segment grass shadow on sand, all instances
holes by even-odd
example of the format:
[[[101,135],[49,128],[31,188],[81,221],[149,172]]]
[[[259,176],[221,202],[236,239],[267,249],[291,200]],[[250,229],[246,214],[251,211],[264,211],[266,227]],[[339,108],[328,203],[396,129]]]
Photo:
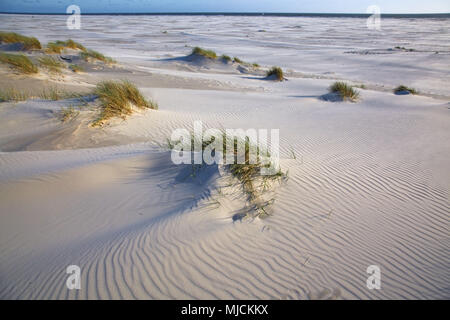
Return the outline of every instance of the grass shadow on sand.
[[[255,218],[264,218],[271,215],[271,208],[276,198],[267,198],[273,195],[273,191],[272,184],[277,181],[280,182],[287,179],[287,173],[283,173],[277,163],[273,161],[267,149],[261,147],[257,144],[248,136],[243,137],[229,136],[224,130],[220,130],[215,133],[216,136],[204,141],[201,137],[197,137],[192,133],[188,134],[189,138],[184,137],[184,143],[182,140],[174,141],[168,138],[168,147],[176,155],[182,156],[185,161],[190,161],[190,173],[185,173],[185,178],[195,178],[210,166],[202,159],[200,164],[195,164],[192,162],[195,154],[199,155],[203,153],[210,154],[215,160],[211,166],[217,167],[217,161],[224,162],[219,166],[223,170],[222,176],[227,176],[231,178],[230,183],[225,188],[230,189],[232,195],[236,192],[243,193],[245,200],[245,205],[244,210],[246,217]],[[186,152],[191,152],[191,157],[186,159]],[[197,144],[198,153],[194,152],[195,146]]]
[[[345,102],[343,101],[357,102],[360,96],[358,91],[354,89],[354,87],[344,82],[338,81],[334,83],[329,87],[329,92],[319,97],[321,100],[331,102]]]
[[[315,99],[319,99],[322,97],[319,95],[291,95],[287,97],[292,98],[298,98],[311,99],[309,98]]]
[[[138,175],[137,181],[145,186],[148,183],[154,186],[154,181],[158,181],[156,187],[171,194],[166,203],[161,204],[167,208],[166,212],[179,213],[198,208],[203,206],[205,202],[212,200],[213,194],[216,189],[216,182],[220,177],[218,165],[201,166],[186,164],[176,164],[172,162],[171,155],[172,151],[162,151],[164,152],[153,153],[148,156],[148,165],[142,165],[132,168]],[[136,184],[136,177],[132,177],[128,183],[132,184]]]
[[[263,81],[276,82],[280,82],[289,81],[287,80],[289,79],[285,78],[281,81],[279,81],[272,76],[267,77],[249,76],[243,76],[240,78],[244,79],[257,80]]]

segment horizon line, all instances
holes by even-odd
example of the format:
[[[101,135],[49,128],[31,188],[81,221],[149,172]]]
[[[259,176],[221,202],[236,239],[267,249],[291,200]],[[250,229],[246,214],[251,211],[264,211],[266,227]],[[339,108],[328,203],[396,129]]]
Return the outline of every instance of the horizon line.
[[[264,15],[273,16],[334,16],[365,17],[373,15],[373,13],[320,13],[292,12],[85,12],[80,15],[225,15],[234,16],[232,15],[241,16],[266,16]],[[413,17],[440,16],[444,17],[446,16],[450,17],[450,12],[446,13],[381,13],[379,15],[405,17],[409,16]],[[6,12],[0,11],[0,14],[9,14],[32,15],[72,15],[71,13],[47,12]]]

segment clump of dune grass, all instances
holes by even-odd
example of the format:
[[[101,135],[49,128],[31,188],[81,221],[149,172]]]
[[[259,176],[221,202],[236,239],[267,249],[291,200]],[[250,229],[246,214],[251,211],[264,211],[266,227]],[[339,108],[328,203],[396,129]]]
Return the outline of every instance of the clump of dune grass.
[[[75,118],[79,114],[79,110],[77,110],[72,106],[70,106],[66,108],[64,107],[62,107],[60,113],[60,118],[62,122],[66,122],[70,120]]]
[[[79,43],[74,41],[75,40],[69,39],[68,40],[64,42],[65,46],[72,49],[78,49],[84,52],[88,51],[87,50],[84,46]]]
[[[243,60],[239,59],[241,58],[235,57],[234,56],[233,61],[236,63],[243,64],[244,63]]]
[[[56,73],[60,73],[62,68],[65,66],[63,63],[54,58],[50,56],[43,56],[38,59],[40,65],[46,68],[51,72]]]
[[[269,77],[273,77],[277,80],[280,81],[284,80],[284,75],[283,70],[279,67],[274,66],[269,70],[267,71],[266,76]]]
[[[84,94],[76,92],[73,92],[62,89],[55,86],[49,86],[51,87],[46,87],[41,90],[38,94],[32,95],[33,96],[46,100],[53,100],[53,101],[69,99],[77,98],[78,99],[82,99],[82,98]]]
[[[92,124],[96,126],[100,125],[110,118],[117,117],[124,119],[133,112],[133,107],[144,109],[148,108],[153,109],[159,108],[155,102],[146,100],[134,84],[127,81],[104,81],[97,84],[94,94],[98,96],[101,102],[101,112],[99,118]]]
[[[18,71],[22,73],[29,74],[33,74],[38,72],[38,69],[28,57],[22,54],[13,54],[0,52],[0,62],[10,65]]]
[[[43,99],[46,100],[51,100],[55,101],[65,99],[62,97],[66,95],[61,91],[61,90],[56,87],[49,87],[47,88],[43,88],[41,92],[39,93],[38,97]]]
[[[257,68],[258,68],[261,66],[257,63],[250,63],[246,62],[241,59],[237,57],[234,57],[233,60],[234,63],[236,63],[250,67]]]
[[[61,41],[59,40],[54,42],[50,42],[47,44],[46,53],[50,53],[60,54],[64,49],[68,48],[73,49],[77,49],[86,52],[87,50],[84,46],[77,42],[71,39],[69,39],[65,41]]]
[[[203,56],[210,59],[215,59],[217,58],[217,54],[213,51],[211,50],[207,50],[199,47],[195,47],[192,51],[192,55],[198,55]]]
[[[418,91],[412,88],[402,85],[400,85],[393,90],[395,94],[400,94],[404,93],[409,94],[418,94]]]
[[[91,59],[96,60],[98,60],[108,64],[111,64],[116,62],[115,60],[109,57],[107,57],[100,53],[94,50],[86,50],[88,51],[81,52],[80,56],[83,60],[88,61]]]
[[[41,90],[36,92],[31,90],[20,90],[13,88],[0,89],[0,102],[4,102],[13,101],[17,102],[20,101],[25,101],[29,99],[36,98],[47,100],[54,100],[52,101],[60,100],[76,98],[81,100],[82,102],[83,98],[83,93],[71,92],[52,86],[53,87],[45,87]]]
[[[264,196],[266,191],[270,189],[271,182],[285,178],[286,174],[282,172],[280,168],[272,174],[266,175],[261,174],[262,168],[271,168],[274,164],[270,161],[262,161],[262,157],[266,157],[270,159],[270,153],[251,143],[249,137],[241,138],[227,136],[226,132],[222,130],[222,146],[224,169],[230,173],[237,181],[246,196],[249,203],[256,214],[247,214],[247,216],[259,217],[262,218],[270,215],[268,208],[274,201],[274,199],[266,200]],[[202,140],[191,134],[191,152],[195,151],[196,140],[200,139],[202,153],[212,143],[214,142],[214,138],[208,141]],[[206,163],[200,164],[192,164],[192,172],[190,176],[195,177],[197,173],[205,167]],[[233,155],[233,163],[226,163],[227,146],[232,146],[231,154]],[[169,139],[168,143],[169,149],[177,151],[176,148],[180,143],[180,141],[173,142]],[[244,146],[244,157],[243,161],[238,161],[240,146]],[[254,152],[256,159],[250,160],[251,157],[250,152]]]
[[[329,91],[332,93],[338,94],[341,98],[342,100],[346,100],[355,101],[359,98],[359,94],[353,87],[349,85],[344,82],[336,82],[330,86]]]
[[[74,64],[70,64],[69,67],[69,69],[76,73],[83,72],[84,72],[84,68],[78,65]]]
[[[23,45],[23,49],[28,50],[37,50],[41,49],[41,45],[39,41],[39,40],[34,37],[29,37],[25,36],[12,32],[0,32],[0,42],[3,43],[19,43]]]
[[[395,49],[406,51],[410,52],[414,52],[416,50],[411,48],[409,49],[404,47],[396,46]]]
[[[249,202],[252,205],[256,212],[256,216],[263,218],[270,215],[267,209],[274,201],[274,199],[266,200],[263,197],[264,192],[270,188],[270,183],[276,180],[286,177],[286,174],[281,171],[281,168],[272,174],[268,175],[261,175],[261,169],[265,167],[268,168],[273,164],[270,163],[264,164],[259,160],[255,163],[249,163],[249,151],[251,146],[247,139],[245,142],[245,163],[240,164],[238,163],[228,164],[226,168],[234,178],[236,178],[241,186],[243,191],[246,195]],[[270,155],[267,151],[265,156],[270,157]],[[235,144],[235,153],[237,149],[237,144]],[[259,154],[261,151],[257,146]]]
[[[227,62],[231,62],[232,60],[230,56],[226,55],[222,55],[221,58],[223,60]]]
[[[73,49],[77,49],[81,51],[80,56],[83,60],[88,61],[91,59],[96,60],[102,61],[109,64],[115,63],[115,60],[102,54],[99,52],[85,48],[84,46],[77,42],[71,39],[64,41],[60,41],[50,42],[47,44],[46,53],[53,54],[60,54],[64,50],[68,48]]]
[[[15,101],[13,102],[26,101],[30,97],[29,93],[28,93],[24,91],[18,90],[14,88],[0,88],[0,102],[6,102]]]
[[[264,168],[269,168],[273,165],[271,162],[263,163],[262,158],[265,157],[270,160],[270,153],[266,150],[261,149],[258,145],[253,145],[249,137],[239,138],[226,136],[226,133],[223,133],[224,139],[223,137],[224,145],[223,144],[224,154],[227,153],[227,145],[233,145],[232,153],[234,157],[234,162],[226,165],[227,168],[236,179],[241,183],[243,190],[251,201],[255,200],[260,197],[260,192],[264,190],[267,186],[267,181],[283,177],[284,175],[280,169],[277,171],[269,175],[261,175],[261,170]],[[243,163],[238,163],[238,145],[240,144],[244,146],[244,159]],[[258,156],[256,161],[250,161],[251,156],[251,152],[253,152]],[[258,187],[258,182],[260,183]]]
[[[65,45],[60,42],[61,41],[58,41],[54,42],[49,42],[46,47],[45,52],[49,54],[59,54],[65,49]]]

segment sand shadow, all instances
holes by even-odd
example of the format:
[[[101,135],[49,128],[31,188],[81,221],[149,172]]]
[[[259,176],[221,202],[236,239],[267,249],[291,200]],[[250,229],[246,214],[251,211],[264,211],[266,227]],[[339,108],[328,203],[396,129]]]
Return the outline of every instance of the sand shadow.
[[[285,78],[282,80],[278,80],[272,76],[266,77],[248,76],[246,76],[240,77],[244,79],[258,80],[272,82],[284,82],[289,80],[286,78]]]
[[[166,58],[156,59],[151,59],[152,61],[167,62],[188,62],[190,61],[186,58],[189,56],[183,56],[179,57]]]
[[[28,51],[25,49],[25,45],[21,43],[2,43],[4,44],[0,44],[0,50],[3,51],[17,52],[22,51]]]
[[[217,59],[212,59],[201,55],[191,54],[190,55],[177,57],[167,58],[158,59],[154,59],[153,61],[166,62],[181,62],[202,65],[209,64],[213,64],[232,65],[233,63],[221,57],[215,58]]]
[[[137,180],[144,188],[148,183],[160,189],[162,193],[172,194],[173,198],[164,204],[170,212],[175,213],[193,209],[198,207],[204,201],[212,198],[213,190],[216,190],[216,182],[220,176],[219,168],[217,164],[207,165],[174,164],[171,158],[171,150],[148,154],[146,164],[129,168],[136,173],[128,180],[125,183],[135,184]]]
[[[159,186],[163,189],[170,189],[179,184],[194,184],[198,186],[202,186],[207,185],[214,180],[219,174],[219,168],[217,164],[208,165],[204,163],[202,164],[177,164],[172,161],[172,151],[167,151],[159,152],[155,154],[153,152],[149,157],[149,166],[135,168],[140,176],[140,180],[144,180],[152,178],[156,178],[162,181],[164,181],[163,177],[171,176],[167,183],[161,183]]]
[[[294,98],[312,98],[319,99],[322,97],[318,95],[292,95],[287,97]]]
[[[242,222],[242,220],[246,217],[248,216],[249,210],[244,208],[245,209],[242,209],[232,215],[232,219],[233,223],[236,222]]]
[[[410,95],[411,93],[410,91],[406,90],[400,90],[402,91],[397,91],[393,93],[396,95]]]
[[[338,93],[330,92],[332,93],[329,93],[319,96],[318,99],[323,101],[332,102],[342,102],[344,101],[340,94]]]

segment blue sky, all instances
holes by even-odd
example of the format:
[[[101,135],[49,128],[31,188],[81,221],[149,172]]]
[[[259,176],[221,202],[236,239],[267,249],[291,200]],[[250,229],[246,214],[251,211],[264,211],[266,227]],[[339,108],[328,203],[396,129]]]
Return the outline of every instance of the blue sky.
[[[365,13],[368,6],[373,5],[378,5],[383,13],[450,13],[450,0],[349,0],[228,0],[224,1],[210,0],[0,0],[0,12],[24,12],[37,13],[41,12],[54,13],[65,13],[65,9],[71,4],[79,5],[82,13],[141,12],[292,12],[315,13]]]

